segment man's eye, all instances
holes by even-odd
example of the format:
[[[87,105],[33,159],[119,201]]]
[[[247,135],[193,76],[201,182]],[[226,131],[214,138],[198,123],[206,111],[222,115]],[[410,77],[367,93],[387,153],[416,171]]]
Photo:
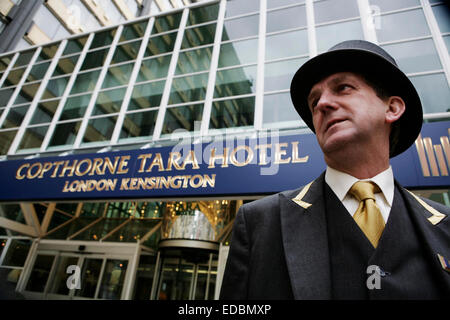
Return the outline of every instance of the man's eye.
[[[310,108],[313,109],[315,108],[318,102],[318,99],[315,99],[311,101],[310,104]]]
[[[342,91],[354,88],[351,85],[347,84],[342,84],[338,86],[338,91]]]

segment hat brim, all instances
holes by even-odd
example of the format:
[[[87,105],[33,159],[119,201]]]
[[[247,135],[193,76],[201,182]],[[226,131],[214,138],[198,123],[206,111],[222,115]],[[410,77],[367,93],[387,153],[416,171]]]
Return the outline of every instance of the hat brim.
[[[405,102],[406,106],[405,111],[401,118],[396,121],[396,135],[398,140],[395,144],[391,143],[390,157],[393,157],[405,151],[413,144],[420,132],[422,126],[423,118],[422,107],[419,95],[408,77],[396,66],[388,61],[383,57],[373,52],[360,49],[342,49],[327,52],[319,55],[311,59],[301,66],[294,76],[291,83],[290,92],[292,101],[296,110],[310,129],[315,132],[312,119],[312,115],[308,106],[307,98],[312,87],[319,81],[332,74],[339,72],[353,72],[361,74],[369,79],[374,79],[388,89],[389,93],[394,96],[400,96]]]

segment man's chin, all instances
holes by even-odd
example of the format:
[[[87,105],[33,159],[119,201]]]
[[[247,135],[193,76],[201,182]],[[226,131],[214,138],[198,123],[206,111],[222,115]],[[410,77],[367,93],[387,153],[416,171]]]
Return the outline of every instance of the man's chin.
[[[321,150],[322,148],[323,153],[327,154],[345,151],[345,150],[353,145],[353,140],[350,136],[341,134],[340,135],[336,134],[329,138],[328,138],[326,142],[321,145]]]

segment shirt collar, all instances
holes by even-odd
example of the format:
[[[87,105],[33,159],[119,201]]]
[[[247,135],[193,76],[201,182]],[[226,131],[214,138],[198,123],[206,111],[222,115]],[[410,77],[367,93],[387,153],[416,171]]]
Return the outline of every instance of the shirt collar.
[[[352,185],[360,179],[358,179],[346,173],[337,170],[330,167],[327,167],[325,175],[325,181],[330,187],[339,199],[341,202],[347,194]],[[364,181],[372,181],[377,184],[381,191],[385,199],[390,206],[392,206],[394,194],[394,182],[393,173],[390,165],[389,168],[375,176],[371,178],[367,179],[361,179]]]

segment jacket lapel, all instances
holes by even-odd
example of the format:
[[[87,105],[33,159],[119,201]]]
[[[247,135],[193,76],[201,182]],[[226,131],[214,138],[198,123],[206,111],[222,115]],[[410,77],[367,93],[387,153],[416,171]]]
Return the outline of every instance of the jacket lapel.
[[[299,191],[280,193],[280,214],[283,242],[288,270],[295,299],[331,299],[331,284],[328,243],[327,230],[325,214],[325,207],[323,195],[324,185],[324,173],[320,177]]]
[[[448,228],[450,223],[448,215],[442,213],[428,204],[422,199],[414,195],[402,187],[397,182],[397,186],[402,194],[413,221],[424,242],[426,251],[431,264],[436,271],[436,274],[446,291],[450,294],[450,274],[443,266],[438,255],[439,255],[445,259],[450,259],[450,252]]]

